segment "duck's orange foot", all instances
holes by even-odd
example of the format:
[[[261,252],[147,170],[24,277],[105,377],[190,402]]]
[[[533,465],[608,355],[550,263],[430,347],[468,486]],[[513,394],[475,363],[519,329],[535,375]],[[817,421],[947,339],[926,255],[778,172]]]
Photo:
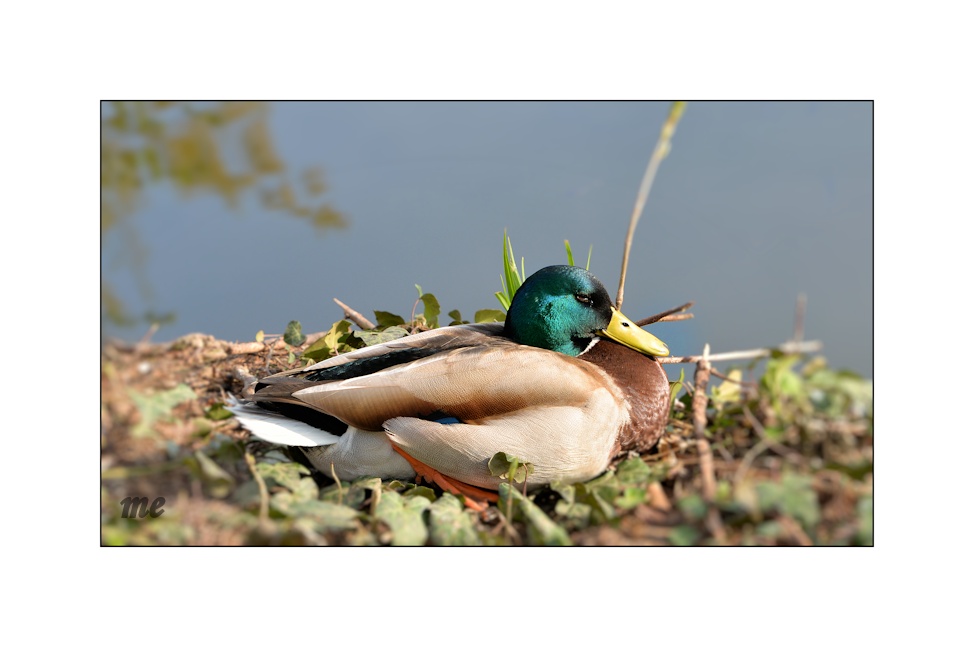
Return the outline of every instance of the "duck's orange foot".
[[[444,490],[456,495],[462,495],[466,506],[478,512],[486,510],[489,502],[497,502],[499,495],[495,492],[464,483],[441,473],[433,468],[419,461],[408,454],[401,448],[393,444],[393,449],[402,456],[413,468],[417,475],[417,482],[425,481],[434,483]]]

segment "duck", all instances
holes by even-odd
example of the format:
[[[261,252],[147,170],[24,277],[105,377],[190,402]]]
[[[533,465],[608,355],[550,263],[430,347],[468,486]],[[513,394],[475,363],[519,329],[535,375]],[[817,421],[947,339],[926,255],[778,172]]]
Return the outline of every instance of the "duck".
[[[630,451],[648,451],[660,440],[669,417],[669,381],[657,358],[669,355],[668,346],[615,309],[601,281],[585,269],[569,264],[544,267],[525,279],[513,297],[504,322],[466,324],[434,329],[328,358],[313,365],[264,377],[227,406],[251,435],[271,443],[299,448],[314,468],[331,478],[350,481],[362,477],[432,482],[451,493],[462,495],[469,508],[482,509],[495,500],[501,479],[491,473],[487,463],[501,451],[533,466],[525,487],[533,489],[556,482],[571,483],[587,481],[605,472],[615,456]]]

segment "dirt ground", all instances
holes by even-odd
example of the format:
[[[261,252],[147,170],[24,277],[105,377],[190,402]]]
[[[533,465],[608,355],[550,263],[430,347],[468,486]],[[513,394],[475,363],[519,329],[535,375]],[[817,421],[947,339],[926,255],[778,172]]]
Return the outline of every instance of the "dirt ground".
[[[402,545],[425,544],[506,545],[545,544],[587,546],[724,544],[739,545],[872,545],[872,394],[869,382],[829,369],[822,358],[773,359],[759,376],[744,374],[732,382],[710,376],[704,436],[693,431],[691,394],[681,389],[666,436],[651,453],[619,457],[614,470],[590,483],[560,490],[546,489],[528,498],[515,492],[483,513],[463,509],[451,495],[416,484],[368,482],[336,485],[324,475],[309,473],[276,448],[253,439],[220,406],[227,394],[240,392],[247,376],[262,376],[301,365],[300,352],[321,335],[310,335],[302,346],[290,347],[278,336],[236,344],[197,333],[169,343],[102,343],[101,406],[102,545]],[[128,497],[163,500],[160,516],[123,514]],[[693,365],[686,366],[692,384]]]

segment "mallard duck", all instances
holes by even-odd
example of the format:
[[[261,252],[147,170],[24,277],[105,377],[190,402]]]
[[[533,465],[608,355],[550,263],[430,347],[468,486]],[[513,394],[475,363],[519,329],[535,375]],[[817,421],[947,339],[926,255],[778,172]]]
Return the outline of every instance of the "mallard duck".
[[[573,266],[548,266],[529,276],[515,294],[504,323],[469,324],[440,328],[336,356],[310,366],[259,379],[247,400],[230,406],[242,424],[258,437],[269,442],[300,447],[312,465],[325,474],[345,480],[368,476],[396,479],[424,478],[471,500],[495,500],[499,481],[486,466],[493,455],[503,451],[535,466],[527,481],[529,488],[559,481],[568,483],[589,480],[606,470],[613,457],[622,451],[650,449],[660,439],[668,417],[669,381],[655,357],[668,355],[668,347],[615,309],[603,284],[586,270]]]

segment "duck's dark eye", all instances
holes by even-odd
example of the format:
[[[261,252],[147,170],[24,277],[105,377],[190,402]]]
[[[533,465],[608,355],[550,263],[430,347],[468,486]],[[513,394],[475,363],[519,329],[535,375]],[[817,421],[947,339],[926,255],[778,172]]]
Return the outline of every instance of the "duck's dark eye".
[[[575,295],[576,300],[581,303],[587,305],[591,304],[592,300],[589,296],[580,293]]]

